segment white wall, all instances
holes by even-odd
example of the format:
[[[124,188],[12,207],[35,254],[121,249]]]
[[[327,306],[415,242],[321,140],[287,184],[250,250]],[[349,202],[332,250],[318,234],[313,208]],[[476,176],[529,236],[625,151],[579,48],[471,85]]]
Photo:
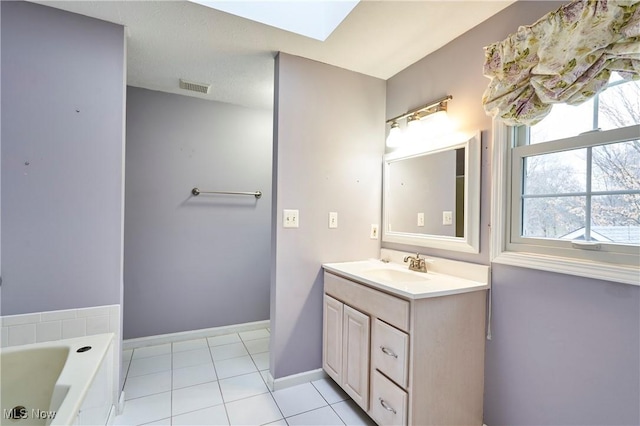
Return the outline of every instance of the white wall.
[[[322,263],[355,260],[379,256],[379,240],[369,239],[370,224],[380,224],[382,156],[384,145],[384,108],[385,85],[384,81],[302,58],[280,53],[276,60],[274,163],[274,192],[271,303],[272,336],[271,345],[271,372],[276,379],[321,367],[322,294],[323,290]],[[299,229],[282,229],[282,209],[300,209]],[[328,215],[330,211],[338,212],[338,229],[328,229]]]

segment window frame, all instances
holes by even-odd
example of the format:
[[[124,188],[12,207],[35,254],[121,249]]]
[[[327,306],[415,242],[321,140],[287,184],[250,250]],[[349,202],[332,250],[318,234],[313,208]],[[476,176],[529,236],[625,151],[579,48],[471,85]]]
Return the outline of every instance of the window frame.
[[[491,262],[612,281],[640,286],[640,250],[633,246],[628,254],[613,253],[607,250],[593,251],[572,247],[572,242],[528,237],[520,237],[514,241],[512,234],[513,229],[518,229],[519,222],[512,227],[514,215],[519,213],[520,207],[514,209],[513,206],[519,204],[519,195],[514,195],[517,191],[512,182],[515,178],[522,179],[521,161],[522,155],[538,152],[542,149],[547,152],[550,144],[544,148],[532,148],[543,144],[528,145],[515,153],[512,148],[518,128],[509,126],[494,118],[492,128],[493,139],[492,192],[491,208],[492,214],[491,239]],[[636,125],[604,132],[591,132],[575,137],[560,140],[552,148],[565,151],[567,146],[600,145],[607,142],[613,143],[622,140],[635,139],[640,132],[640,126]],[[520,167],[512,168],[512,164],[520,161]],[[622,255],[626,264],[619,263]],[[619,244],[613,246],[625,246]]]

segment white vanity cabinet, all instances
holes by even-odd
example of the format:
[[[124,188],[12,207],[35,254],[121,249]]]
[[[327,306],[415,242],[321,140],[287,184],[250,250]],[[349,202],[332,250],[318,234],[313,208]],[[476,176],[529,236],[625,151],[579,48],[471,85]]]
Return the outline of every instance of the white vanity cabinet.
[[[323,368],[369,415],[378,425],[482,425],[486,288],[428,297],[413,298],[372,287],[366,280],[360,281],[352,276],[345,276],[324,266]]]
[[[369,316],[325,294],[324,298],[323,345],[323,367],[329,376],[337,382],[353,400],[361,406],[364,410],[368,410],[369,394],[369,373],[370,321]]]

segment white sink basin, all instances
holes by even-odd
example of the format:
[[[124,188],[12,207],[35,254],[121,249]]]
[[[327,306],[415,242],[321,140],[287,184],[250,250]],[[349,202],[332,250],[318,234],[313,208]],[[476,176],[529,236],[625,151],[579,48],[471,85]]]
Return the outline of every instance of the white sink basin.
[[[482,278],[482,274],[478,275],[478,280],[464,278],[431,270],[427,273],[409,271],[405,265],[390,263],[384,263],[379,260],[371,259],[370,260],[323,264],[324,269],[330,272],[369,286],[394,294],[411,299],[415,299],[461,293],[489,288],[488,282]],[[469,267],[461,262],[450,261],[459,269]],[[488,267],[477,266],[485,270],[484,277],[488,276]]]
[[[424,276],[403,271],[392,269],[373,269],[363,271],[362,274],[370,279],[386,281],[411,282],[424,282],[429,280],[425,272]]]

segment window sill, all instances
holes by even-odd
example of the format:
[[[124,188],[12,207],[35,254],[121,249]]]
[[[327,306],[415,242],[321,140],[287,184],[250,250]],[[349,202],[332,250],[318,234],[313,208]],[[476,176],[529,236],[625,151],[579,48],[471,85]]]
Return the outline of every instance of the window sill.
[[[518,252],[502,252],[491,261],[495,263],[572,275],[614,282],[640,286],[640,268],[631,266],[618,265],[551,256],[530,253]]]

